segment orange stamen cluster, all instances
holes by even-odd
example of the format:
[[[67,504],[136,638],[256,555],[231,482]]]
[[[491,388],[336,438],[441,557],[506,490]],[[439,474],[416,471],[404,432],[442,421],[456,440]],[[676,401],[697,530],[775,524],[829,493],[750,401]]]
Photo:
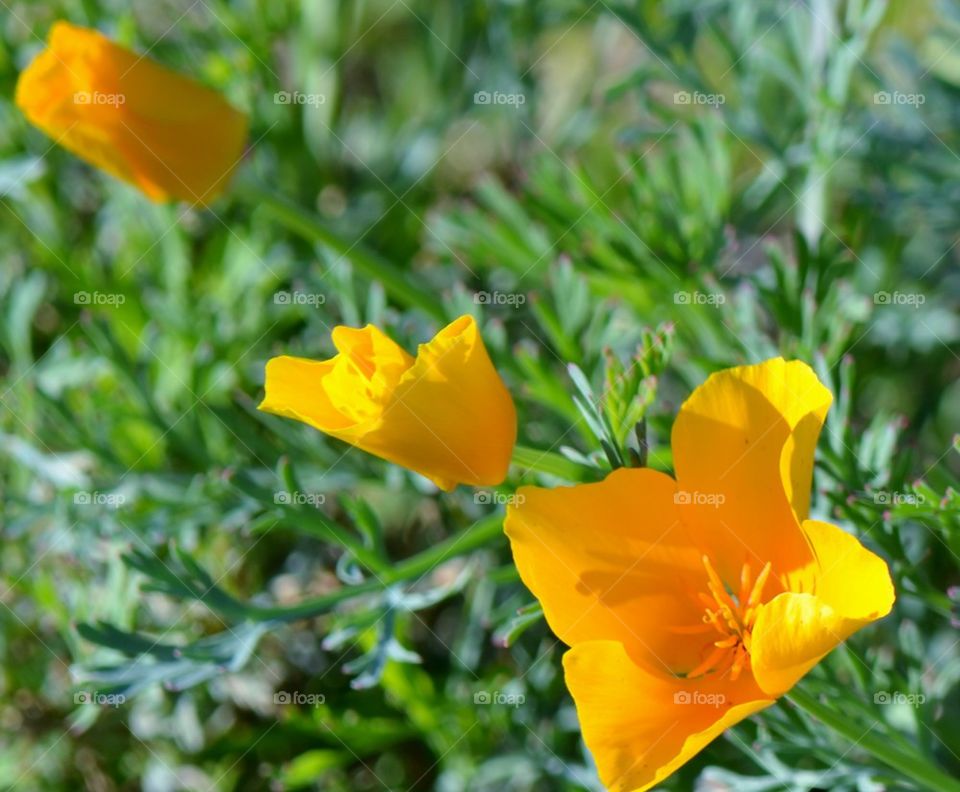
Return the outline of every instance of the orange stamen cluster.
[[[751,634],[764,588],[771,571],[771,563],[766,563],[754,581],[749,564],[742,566],[739,592],[734,596],[728,591],[706,555],[702,559],[707,576],[709,594],[699,592],[698,597],[706,608],[703,619],[705,626],[714,628],[721,636],[713,644],[713,649],[701,663],[687,674],[687,678],[703,676],[708,673],[729,673],[730,679],[735,682],[749,662]]]

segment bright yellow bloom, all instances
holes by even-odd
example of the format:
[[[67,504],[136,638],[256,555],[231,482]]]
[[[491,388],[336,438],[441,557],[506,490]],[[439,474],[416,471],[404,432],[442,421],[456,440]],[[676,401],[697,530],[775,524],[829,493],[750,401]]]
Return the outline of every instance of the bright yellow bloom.
[[[210,203],[222,190],[241,156],[246,137],[247,119],[216,92],[153,61],[117,45],[96,31],[57,21],[50,31],[48,45],[19,76],[15,101],[31,122],[72,153],[118,178],[139,187],[152,201],[179,199],[200,205]]]
[[[506,476],[516,436],[516,415],[513,401],[490,360],[474,319],[464,314],[439,332],[430,342],[420,346],[415,359],[381,331],[370,325],[360,329],[337,326],[331,336],[339,354],[325,362],[286,356],[271,359],[266,366],[265,398],[258,409],[300,421],[375,455],[420,473],[446,491],[461,483],[488,487],[501,483]]]
[[[541,602],[552,630],[571,647],[564,658],[566,680],[578,708],[582,731],[606,786],[618,792],[639,792],[662,781],[731,725],[775,702],[829,651],[859,628],[889,613],[895,598],[887,564],[838,527],[808,519],[814,448],[832,397],[807,365],[778,358],[758,364],[714,373],[682,406],[671,435],[677,480],[651,469],[619,469],[600,483],[549,490],[525,486],[508,512],[505,525],[522,579]]]

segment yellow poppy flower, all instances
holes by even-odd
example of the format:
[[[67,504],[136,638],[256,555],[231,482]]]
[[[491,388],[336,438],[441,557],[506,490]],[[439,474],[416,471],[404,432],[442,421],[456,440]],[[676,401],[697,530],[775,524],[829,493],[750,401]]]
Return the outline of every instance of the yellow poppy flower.
[[[16,90],[16,104],[31,122],[72,153],[118,178],[139,187],[152,201],[179,199],[200,205],[210,203],[222,190],[243,152],[248,119],[216,92],[153,61],[117,45],[96,31],[57,21],[50,31],[47,46],[20,75]]]
[[[521,577],[542,604],[551,629],[571,647],[564,658],[566,680],[577,707],[584,739],[595,757],[603,783],[616,792],[640,792],[662,781],[731,725],[775,702],[827,653],[856,630],[890,612],[895,595],[886,563],[838,527],[808,518],[814,448],[832,396],[807,365],[778,358],[756,365],[729,369],[710,376],[681,408],[671,433],[676,479],[651,469],[619,469],[600,483],[555,489],[520,488],[516,506],[509,507],[505,525]]]
[[[360,329],[337,326],[331,335],[338,354],[330,360],[320,361],[284,356],[271,359],[266,366],[265,397],[258,409],[304,422],[317,429],[382,458],[423,474],[443,490],[451,490],[459,483],[483,486],[498,485],[506,476],[516,436],[516,414],[512,399],[490,360],[474,319],[464,314],[439,332],[430,342],[420,346],[415,359],[381,331],[370,325]]]

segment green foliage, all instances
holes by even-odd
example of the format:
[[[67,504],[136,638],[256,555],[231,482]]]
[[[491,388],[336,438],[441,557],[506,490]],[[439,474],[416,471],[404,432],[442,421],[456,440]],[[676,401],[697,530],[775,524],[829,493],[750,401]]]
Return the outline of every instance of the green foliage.
[[[890,562],[899,597],[894,615],[849,640],[812,673],[804,689],[860,730],[956,775],[960,772],[960,551],[957,220],[960,7],[956,3],[810,2],[463,3],[210,0],[202,3],[11,2],[0,51],[0,490],[4,547],[0,568],[0,789],[66,789],[599,790],[561,674],[561,647],[518,578],[500,528],[504,504],[519,485],[595,481],[619,465],[671,469],[670,428],[679,403],[713,370],[778,354],[809,360],[836,396],[818,450],[812,513],[847,527]],[[333,325],[377,323],[410,349],[461,312],[473,313],[520,410],[520,441],[510,479],[498,492],[438,494],[426,481],[294,423],[256,412],[266,358],[279,353],[326,357]],[[12,103],[14,82],[56,17],[92,25],[225,92],[252,115],[251,149],[231,193],[207,212],[155,204],[76,160],[29,127]],[[916,789],[906,778],[785,701],[732,730],[665,784],[664,789]],[[324,93],[318,107],[276,104],[280,89]],[[479,90],[523,94],[523,105],[475,105]]]

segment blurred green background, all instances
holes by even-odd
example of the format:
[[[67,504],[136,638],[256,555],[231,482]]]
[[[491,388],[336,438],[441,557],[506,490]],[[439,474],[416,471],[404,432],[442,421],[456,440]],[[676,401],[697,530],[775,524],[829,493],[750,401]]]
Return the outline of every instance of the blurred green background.
[[[894,614],[836,651],[808,680],[850,718],[894,732],[955,774],[960,763],[960,503],[955,488],[960,420],[960,4],[953,2],[523,2],[120,0],[4,1],[0,10],[0,527],[0,788],[34,790],[599,790],[559,667],[563,649],[529,605],[497,526],[513,486],[601,477],[607,462],[577,405],[568,364],[575,364],[612,414],[635,396],[647,424],[651,465],[669,469],[669,426],[680,402],[711,370],[781,354],[810,361],[838,397],[819,445],[814,511],[855,531],[890,562],[900,597]],[[426,482],[293,423],[257,413],[266,358],[282,352],[325,358],[333,325],[380,324],[411,349],[461,312],[474,312],[520,411],[520,442],[531,451],[500,493],[437,495]],[[11,101],[17,76],[59,18],[90,26],[222,91],[251,115],[250,148],[231,191],[208,211],[157,205],[77,160],[30,127]],[[674,790],[869,790],[914,788],[788,705],[778,705],[721,738],[663,787]],[[647,377],[627,392],[604,378],[641,345]],[[341,546],[378,553],[388,587],[362,575]],[[386,288],[370,274],[388,265],[409,288]],[[885,704],[879,693],[923,694],[922,705]],[[285,502],[286,492],[311,492],[319,505]],[[307,104],[277,101],[281,91],[320,97]]]

